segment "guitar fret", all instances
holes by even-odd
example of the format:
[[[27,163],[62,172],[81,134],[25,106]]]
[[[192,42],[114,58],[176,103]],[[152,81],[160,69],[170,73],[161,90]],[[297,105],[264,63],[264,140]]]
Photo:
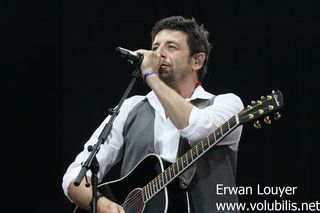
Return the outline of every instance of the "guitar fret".
[[[160,180],[161,182],[159,175],[156,179],[157,181],[156,185],[157,183],[157,191],[161,189],[161,186],[160,188],[161,184]]]
[[[196,144],[195,147],[197,152],[197,156],[201,155],[200,154],[199,149],[199,144]]]
[[[185,156],[182,156],[181,159],[181,169],[180,172],[185,166]]]
[[[190,156],[191,161],[195,160],[194,159],[193,157],[194,157],[193,149],[191,148],[188,152]]]
[[[158,190],[161,190],[161,176],[158,176],[157,180],[158,178]]]
[[[230,121],[231,125],[231,129],[232,128],[237,125],[236,116],[234,116],[230,119],[231,123]]]
[[[153,188],[152,186],[153,192],[153,194],[155,194],[157,190],[156,187],[155,182],[154,184],[154,180],[152,181],[153,185],[152,183]]]
[[[178,159],[177,164],[178,172],[180,169],[181,171],[183,167],[182,164],[182,160],[180,159]]]
[[[152,184],[149,184],[149,195],[151,198],[153,194],[152,189]]]
[[[159,179],[160,185],[159,183],[160,188],[162,188],[164,184],[163,175],[163,173],[161,173],[159,177]]]
[[[183,167],[181,168],[185,168],[188,164],[186,156],[187,158],[186,154],[185,156],[182,156],[181,160],[182,158],[182,165]]]
[[[227,122],[223,124],[222,127],[222,133],[223,135],[227,133],[229,130],[228,126],[228,122]]]
[[[205,150],[209,148],[209,139],[207,136],[204,140],[203,145]]]
[[[147,189],[148,188],[144,187],[144,194],[143,192],[144,196],[144,199],[145,201],[149,199],[147,191]]]
[[[169,169],[169,171],[170,179],[174,178],[173,177],[172,172],[172,168],[174,167],[170,166]]]
[[[152,192],[152,184],[150,182],[149,187],[149,197],[151,197],[153,193]]]
[[[168,173],[166,169],[164,173],[165,181],[166,182],[168,182]]]
[[[174,164],[175,170],[175,174],[174,175],[178,174],[179,172],[178,164]],[[181,160],[181,164],[182,166],[182,162]]]
[[[152,194],[151,191],[151,186],[150,182],[147,186],[147,191],[149,199],[150,198]]]
[[[209,135],[209,142],[210,146],[213,144],[214,144],[215,140],[215,138],[214,133],[213,133]],[[214,142],[212,143],[210,142]]]
[[[148,200],[149,197],[148,192],[148,184],[144,187],[145,191],[145,200]]]
[[[222,136],[221,132],[221,128],[219,128],[215,130],[215,133],[216,141]]]
[[[171,169],[171,173],[172,177],[170,178],[173,178],[175,173],[175,169],[174,166],[176,165],[172,164]]]
[[[192,154],[192,150],[190,150],[189,152],[188,150],[186,157],[187,155],[187,162],[190,163],[193,161]]]
[[[195,147],[196,146],[192,147],[191,151],[193,158],[192,156],[193,160],[196,159],[197,155],[198,157],[197,151]]]
[[[146,187],[143,187],[142,190],[142,194],[144,202],[146,199],[147,201]]]
[[[151,197],[153,195],[155,191],[154,190],[154,185],[152,181],[149,183],[151,183],[150,186],[150,191]]]
[[[201,144],[202,152],[205,150],[203,145],[203,141],[201,141],[200,144]]]
[[[212,133],[214,137],[214,141],[216,142],[217,140],[216,136],[215,131]]]

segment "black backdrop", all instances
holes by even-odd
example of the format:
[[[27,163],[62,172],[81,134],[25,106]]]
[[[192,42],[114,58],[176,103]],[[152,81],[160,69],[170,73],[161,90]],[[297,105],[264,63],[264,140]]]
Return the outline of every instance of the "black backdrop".
[[[238,0],[216,1],[145,1],[141,2],[109,1],[21,1],[1,1],[1,49],[4,53],[1,62],[2,85],[1,98],[1,139],[2,143],[1,156],[2,173],[1,212],[71,212],[73,207],[64,196],[61,187],[62,177],[68,165],[82,148],[83,144],[108,113],[107,109],[116,105],[130,80],[132,68],[115,53],[114,48],[120,46],[133,50],[150,47],[150,37],[149,32],[154,22],[161,18],[171,15],[194,17],[210,31],[214,47],[209,66],[211,75],[204,81],[204,87],[215,94],[233,92],[240,96],[245,104],[278,89],[283,92],[286,104],[282,112],[282,119],[269,127],[256,131],[250,124],[244,128],[239,150],[237,182],[239,186],[293,186],[298,187],[296,194],[287,197],[249,195],[239,197],[242,202],[253,202],[290,200],[292,202],[316,202],[320,200],[318,152],[320,140],[316,137],[317,123],[319,119],[319,101],[316,95],[319,91],[317,76],[319,57],[320,22],[317,16],[316,1],[242,1]],[[131,94],[144,94],[148,92],[148,88],[138,80]]]

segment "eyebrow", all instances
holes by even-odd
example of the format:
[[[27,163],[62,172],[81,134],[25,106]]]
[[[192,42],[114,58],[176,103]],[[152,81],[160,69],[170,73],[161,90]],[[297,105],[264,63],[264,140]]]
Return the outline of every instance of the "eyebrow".
[[[180,46],[177,42],[170,40],[168,41],[166,41],[165,44],[174,44],[178,46],[179,48]],[[156,46],[154,45],[159,45],[159,42],[155,42],[157,43],[152,44],[152,47]]]

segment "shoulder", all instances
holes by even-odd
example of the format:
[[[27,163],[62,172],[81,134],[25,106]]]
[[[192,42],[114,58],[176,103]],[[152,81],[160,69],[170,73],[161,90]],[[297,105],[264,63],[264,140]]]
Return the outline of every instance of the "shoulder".
[[[131,111],[131,109],[132,109],[139,103],[145,99],[147,98],[144,96],[138,95],[134,95],[136,96],[133,96],[125,100],[120,110],[120,111],[122,110]]]
[[[214,102],[217,103],[221,103],[221,104],[225,103],[226,104],[230,104],[235,106],[241,110],[244,107],[241,98],[237,95],[233,93],[228,93],[224,94],[216,95],[215,98]]]
[[[147,96],[138,95],[134,95],[136,96],[133,96],[129,98],[127,98],[124,102],[123,106],[130,107],[130,106],[133,107],[138,103],[147,98],[145,97]]]
[[[216,99],[223,100],[229,100],[242,102],[239,96],[233,93],[226,93],[224,94],[220,94],[215,96]]]

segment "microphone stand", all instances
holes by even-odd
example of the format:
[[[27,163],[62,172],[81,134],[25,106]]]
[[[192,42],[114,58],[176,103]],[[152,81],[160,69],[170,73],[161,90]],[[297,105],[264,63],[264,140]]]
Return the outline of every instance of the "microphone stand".
[[[81,169],[77,177],[74,182],[74,186],[79,186],[85,176],[86,182],[85,186],[88,187],[90,186],[87,179],[86,174],[89,169],[91,170],[92,174],[91,180],[92,190],[92,198],[90,208],[91,213],[97,213],[97,191],[98,179],[97,175],[99,171],[99,164],[97,160],[96,155],[99,151],[101,144],[105,144],[104,143],[110,133],[114,121],[116,117],[119,113],[121,107],[124,101],[127,97],[132,89],[132,88],[136,81],[140,76],[140,66],[143,58],[142,56],[136,65],[134,72],[132,74],[132,78],[130,83],[122,97],[119,103],[115,109],[108,109],[111,115],[110,119],[101,132],[97,142],[94,146],[88,146],[88,150],[90,154],[87,159],[83,164]],[[126,58],[132,65],[134,61],[128,58]]]

